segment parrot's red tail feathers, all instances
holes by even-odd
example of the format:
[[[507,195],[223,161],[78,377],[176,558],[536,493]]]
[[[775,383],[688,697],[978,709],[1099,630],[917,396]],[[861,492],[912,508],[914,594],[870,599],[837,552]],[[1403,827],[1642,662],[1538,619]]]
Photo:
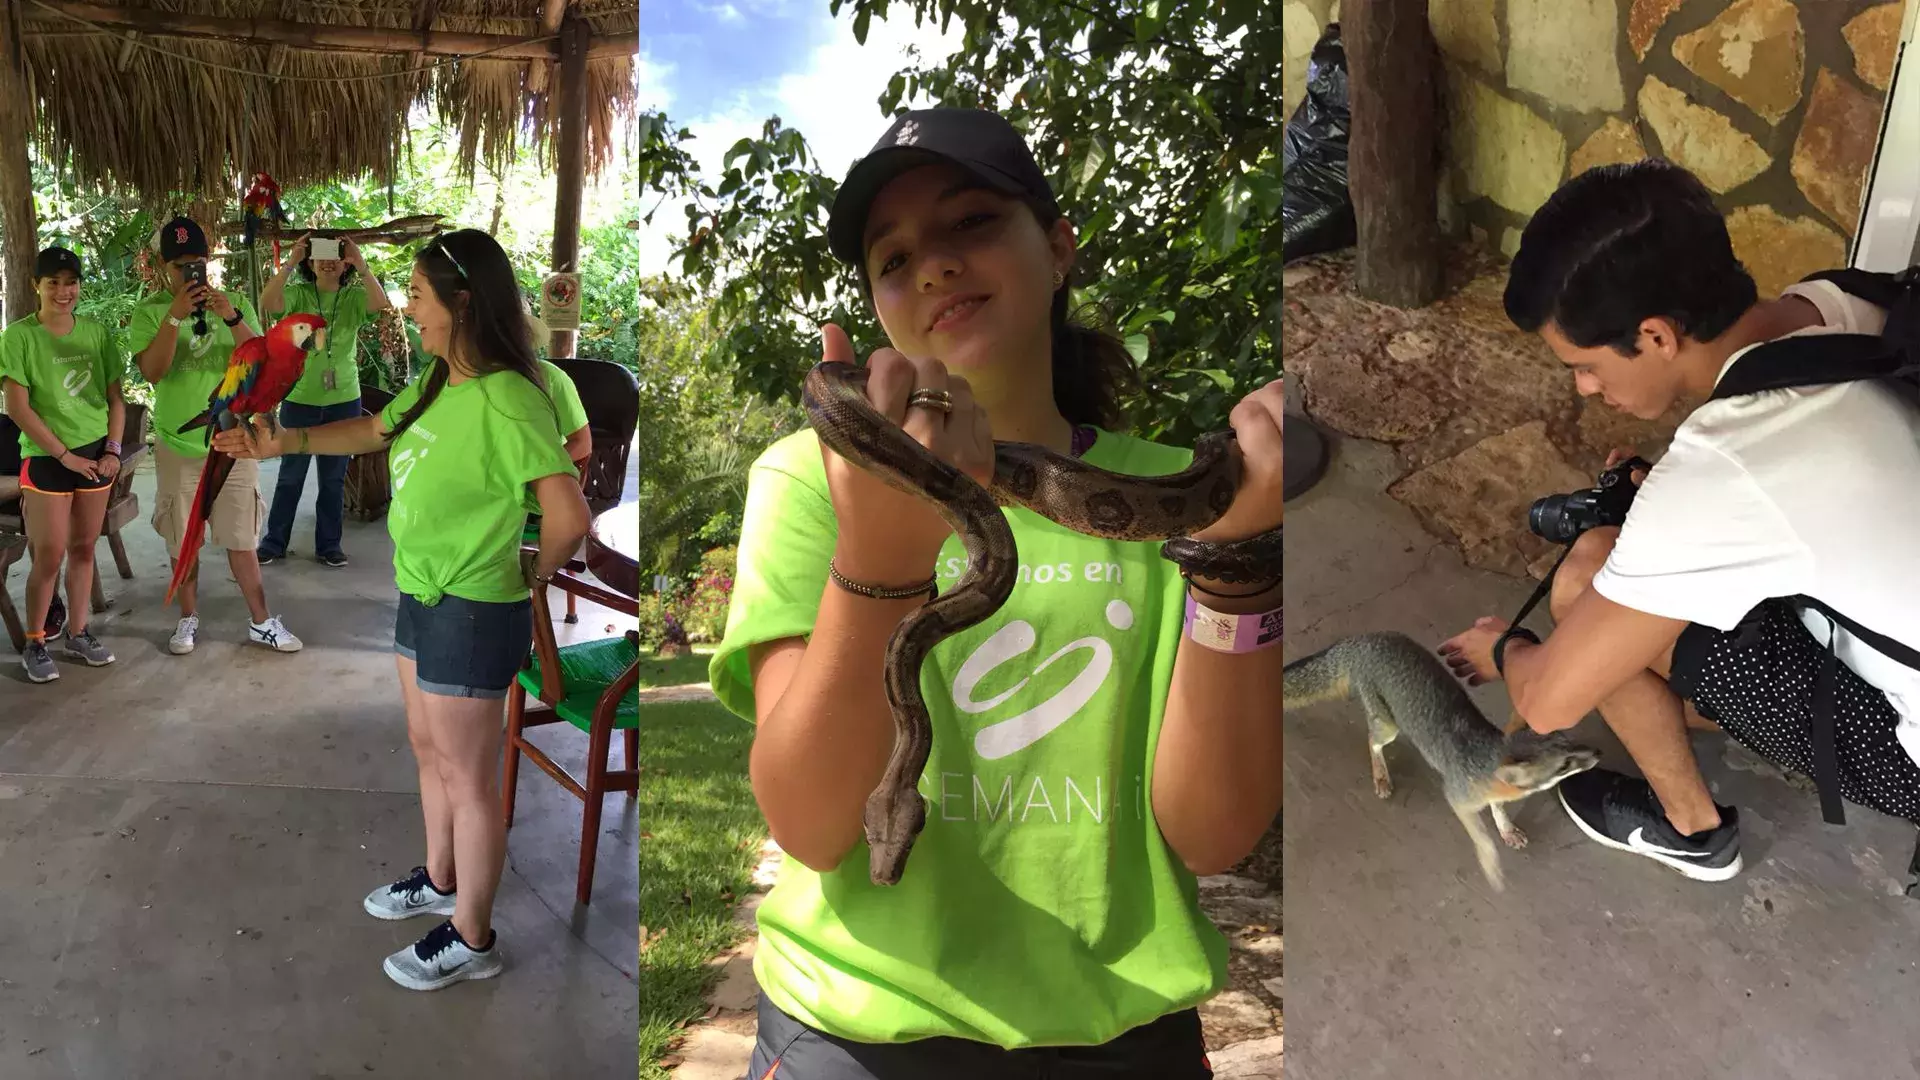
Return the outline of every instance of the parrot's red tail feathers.
[[[205,534],[205,528],[212,508],[233,466],[233,458],[215,449],[208,454],[192,504],[190,514],[180,550],[176,558],[176,566],[165,597],[165,603],[172,603],[177,591],[192,575]]]

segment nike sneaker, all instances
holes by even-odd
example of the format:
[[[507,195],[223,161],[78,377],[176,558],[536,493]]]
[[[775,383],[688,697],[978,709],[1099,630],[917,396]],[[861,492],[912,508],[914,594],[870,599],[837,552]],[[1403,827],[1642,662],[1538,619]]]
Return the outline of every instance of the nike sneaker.
[[[1597,768],[1564,780],[1556,789],[1561,804],[1577,826],[1592,839],[1605,846],[1647,857],[1698,881],[1723,881],[1735,877],[1742,870],[1737,809],[1729,806],[1718,806],[1722,821],[1716,829],[1690,835],[1680,834],[1670,823],[1656,794],[1645,780]]]
[[[491,939],[485,949],[475,949],[464,940],[449,919],[436,927],[416,943],[388,956],[383,965],[389,977],[401,986],[418,991],[436,990],[460,981],[492,978],[500,974],[504,966],[500,953],[497,931],[490,932]]]

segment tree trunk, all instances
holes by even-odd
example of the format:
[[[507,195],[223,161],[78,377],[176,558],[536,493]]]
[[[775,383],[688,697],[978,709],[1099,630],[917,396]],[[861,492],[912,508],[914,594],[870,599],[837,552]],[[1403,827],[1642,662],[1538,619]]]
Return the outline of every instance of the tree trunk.
[[[1349,187],[1357,223],[1356,291],[1365,298],[1403,308],[1422,307],[1439,299],[1442,285],[1437,237],[1436,122],[1432,79],[1437,74],[1426,0],[1345,0],[1341,19],[1350,72],[1351,129],[1349,148]]]
[[[13,37],[15,12],[11,0],[0,0],[0,257],[5,283],[4,296],[0,296],[0,327],[34,310],[36,303],[30,276],[37,249],[36,226],[28,149],[32,128],[33,103],[28,94],[23,70],[15,66],[17,56],[24,63],[19,44]]]
[[[577,272],[585,167],[585,82],[588,36],[587,25],[575,10],[566,11],[560,30],[559,82],[557,98],[557,192],[552,267],[555,272]],[[551,331],[549,355],[556,358],[575,356],[577,333],[571,329]]]

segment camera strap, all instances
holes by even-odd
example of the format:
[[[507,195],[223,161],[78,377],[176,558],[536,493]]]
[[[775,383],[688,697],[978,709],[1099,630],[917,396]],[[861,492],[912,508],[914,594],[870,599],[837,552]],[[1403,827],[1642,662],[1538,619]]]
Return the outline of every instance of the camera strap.
[[[1539,638],[1535,633],[1522,625],[1523,621],[1549,592],[1558,570],[1572,552],[1573,544],[1566,544],[1560,556],[1510,622],[1509,628],[1496,640],[1493,650],[1493,656],[1496,669],[1504,678],[1504,654],[1507,641],[1517,637],[1539,644]]]

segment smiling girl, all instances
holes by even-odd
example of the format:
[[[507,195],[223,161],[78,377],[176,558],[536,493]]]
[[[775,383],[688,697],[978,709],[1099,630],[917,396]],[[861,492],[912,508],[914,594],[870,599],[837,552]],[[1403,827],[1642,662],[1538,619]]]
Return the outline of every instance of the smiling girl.
[[[389,513],[399,600],[394,648],[410,739],[417,761],[426,839],[427,862],[399,881],[375,889],[362,902],[366,912],[388,921],[432,914],[452,917],[384,962],[388,977],[411,990],[435,990],[465,979],[490,979],[503,969],[490,916],[504,863],[506,838],[499,791],[505,694],[532,646],[531,588],[544,586],[580,546],[590,517],[565,446],[509,257],[491,235],[463,229],[434,238],[415,256],[406,310],[434,364],[380,413],[307,428],[271,431],[260,421],[251,437],[240,428],[217,434],[213,445],[237,456],[264,458],[289,453],[350,456],[388,448],[394,497]],[[529,511],[541,514],[538,555],[528,569],[520,561],[522,534]]]
[[[937,588],[950,589],[966,568],[962,544],[932,509],[842,460],[806,430],[773,445],[752,467],[727,634],[711,665],[712,685],[727,707],[758,724],[750,764],[754,794],[787,861],[760,911],[758,1040],[750,1076],[796,1080],[1006,1076],[1209,1077],[1196,1005],[1225,985],[1227,944],[1196,904],[1196,875],[1222,872],[1248,854],[1279,812],[1281,789],[1280,579],[1237,585],[1184,574],[1153,545],[1077,535],[1021,508],[1005,510],[1020,552],[1020,582],[1000,612],[935,648],[922,678],[935,734],[921,788],[929,818],[897,886],[869,882],[861,816],[895,738],[881,677],[890,633]],[[903,114],[847,177],[828,225],[833,253],[855,266],[891,345],[867,357],[869,401],[932,452],[984,482],[992,473],[993,440],[1035,442],[1117,473],[1155,476],[1185,469],[1192,453],[1115,431],[1119,383],[1132,369],[1118,340],[1068,321],[1075,236],[1020,134],[994,113],[940,108]],[[1197,539],[1230,542],[1280,528],[1282,516],[1280,382],[1250,392],[1231,413],[1245,474],[1230,511]],[[1228,620],[1272,627],[1234,652],[1216,651],[1189,634],[1190,600]],[[849,338],[832,324],[823,329],[825,359],[854,362]]]
[[[74,312],[81,293],[81,264],[75,252],[52,246],[37,255],[32,277],[39,299],[38,311],[11,324],[0,338],[0,386],[4,386],[6,413],[19,425],[25,522],[33,555],[27,586],[26,647],[21,658],[30,682],[45,683],[60,677],[44,640],[48,613],[63,559],[67,569],[67,596],[82,598],[69,615],[63,654],[94,667],[111,664],[115,656],[86,629],[95,567],[94,555],[114,480],[118,476],[125,410],[121,387],[127,360],[104,325]]]

